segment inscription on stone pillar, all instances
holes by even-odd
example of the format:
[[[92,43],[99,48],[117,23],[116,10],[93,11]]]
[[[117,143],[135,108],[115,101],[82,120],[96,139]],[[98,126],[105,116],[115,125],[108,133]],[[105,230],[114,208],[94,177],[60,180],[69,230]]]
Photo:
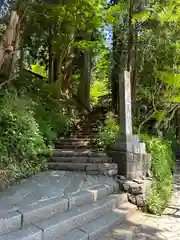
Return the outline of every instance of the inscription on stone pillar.
[[[121,134],[125,136],[127,135],[131,136],[132,134],[132,117],[131,98],[131,87],[130,76],[130,72],[126,71],[120,75],[120,85],[119,83],[120,91],[120,118]]]

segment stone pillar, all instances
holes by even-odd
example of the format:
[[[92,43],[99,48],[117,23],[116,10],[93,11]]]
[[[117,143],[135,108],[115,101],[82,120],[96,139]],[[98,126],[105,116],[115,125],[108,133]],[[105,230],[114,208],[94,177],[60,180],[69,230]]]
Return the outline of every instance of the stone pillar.
[[[119,83],[120,91],[120,134],[117,138],[112,150],[112,157],[114,162],[118,164],[118,174],[124,176],[128,179],[132,180],[136,178],[146,177],[149,171],[150,165],[150,155],[146,151],[144,143],[140,142],[139,138],[132,133],[132,120],[131,97],[131,91],[130,76],[130,72],[126,71],[120,75],[120,85]]]

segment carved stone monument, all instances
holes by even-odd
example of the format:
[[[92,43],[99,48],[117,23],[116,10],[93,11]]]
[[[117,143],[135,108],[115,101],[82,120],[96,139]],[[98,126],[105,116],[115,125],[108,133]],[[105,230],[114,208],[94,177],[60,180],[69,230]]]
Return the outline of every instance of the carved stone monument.
[[[130,72],[126,71],[120,76],[120,82],[119,86],[120,94],[120,134],[117,138],[112,150],[112,157],[114,162],[118,164],[118,174],[124,176],[128,179],[132,180],[136,178],[140,178],[145,177],[149,174],[150,166],[150,155],[146,153],[145,144],[141,142],[137,136],[133,135],[132,128],[132,119],[131,96],[131,89],[130,76]]]

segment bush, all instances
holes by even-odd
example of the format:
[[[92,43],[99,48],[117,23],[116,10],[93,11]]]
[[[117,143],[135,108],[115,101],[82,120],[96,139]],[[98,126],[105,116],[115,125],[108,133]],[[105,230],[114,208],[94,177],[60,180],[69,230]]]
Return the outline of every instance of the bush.
[[[39,127],[47,144],[52,144],[52,140],[53,142],[58,137],[65,134],[69,126],[69,117],[63,113],[63,109],[59,105],[54,103],[50,100],[46,101],[42,99],[38,100],[40,101],[37,101],[35,109],[36,109],[35,117],[39,125]]]
[[[50,154],[51,152],[50,148],[46,146],[41,132],[34,116],[33,108],[33,104],[32,100],[24,96],[18,96],[16,91],[11,92],[6,92],[1,100],[0,105],[0,160],[0,168],[10,170],[12,175],[14,179],[25,177],[40,171],[46,168],[46,158],[45,156]]]
[[[108,113],[107,118],[105,122],[105,126],[101,126],[99,131],[99,135],[97,141],[97,148],[101,149],[102,150],[107,150],[111,149],[111,148],[115,141],[115,139],[120,130],[120,128],[118,124],[117,124],[115,119],[114,118],[112,113]]]
[[[147,151],[151,154],[152,158],[152,165],[153,181],[151,191],[149,195],[148,207],[150,212],[156,214],[162,214],[162,213],[168,204],[171,198],[172,194],[173,179],[172,174],[172,170],[174,169],[175,163],[173,154],[170,141],[159,139],[155,137],[146,135],[144,135],[140,138],[146,143]]]
[[[156,214],[162,214],[162,213],[168,204],[171,198],[172,194],[173,180],[172,173],[174,169],[175,165],[175,160],[172,149],[172,145],[170,141],[157,138],[152,136],[146,135],[139,136],[142,141],[146,143],[147,152],[151,153],[152,159],[152,164],[151,168],[153,175],[153,181],[151,190],[149,194],[148,207],[150,212]],[[116,137],[119,131],[119,127],[113,118],[111,113],[107,118],[106,123],[105,121],[105,126],[100,128],[99,136],[97,142],[97,147],[101,149],[101,150],[105,150],[110,149],[115,140]]]

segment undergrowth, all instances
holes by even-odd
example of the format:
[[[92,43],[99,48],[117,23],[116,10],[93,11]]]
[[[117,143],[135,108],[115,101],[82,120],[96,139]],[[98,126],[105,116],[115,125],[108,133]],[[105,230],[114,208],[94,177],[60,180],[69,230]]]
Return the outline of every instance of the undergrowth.
[[[148,208],[151,213],[156,214],[162,214],[164,210],[168,204],[171,198],[172,194],[173,180],[172,173],[175,165],[175,161],[172,149],[172,145],[171,141],[160,139],[154,136],[149,135],[145,134],[140,136],[140,138],[146,145],[147,152],[151,154],[152,158],[151,170],[153,175],[152,187],[148,197]],[[111,114],[107,116],[107,119],[104,127],[101,127],[99,133],[97,143],[97,148],[103,150],[107,150],[111,149],[116,137],[118,134],[120,129],[118,125]]]
[[[47,169],[47,159],[52,153],[53,141],[59,136],[65,133],[69,125],[68,117],[63,111],[62,107],[54,103],[53,99],[49,98],[34,98],[26,91],[21,91],[13,89],[1,92],[0,103],[0,171],[8,171],[8,178],[12,178],[12,181],[27,177],[43,170]]]
[[[141,138],[146,144],[147,151],[151,154],[152,158],[152,164],[151,168],[153,176],[153,181],[151,191],[149,195],[148,207],[150,212],[156,214],[162,214],[164,210],[167,206],[172,196],[173,178],[172,173],[175,166],[175,163],[170,141],[159,139],[155,137],[146,135],[142,135]]]

